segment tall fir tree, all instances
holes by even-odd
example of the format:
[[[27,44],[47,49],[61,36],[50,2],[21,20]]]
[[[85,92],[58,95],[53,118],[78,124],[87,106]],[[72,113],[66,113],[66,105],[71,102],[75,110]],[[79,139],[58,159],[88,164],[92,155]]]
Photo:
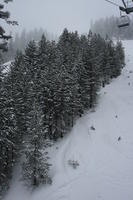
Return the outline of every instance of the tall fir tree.
[[[42,184],[51,184],[52,181],[49,175],[49,169],[50,165],[48,162],[49,157],[48,157],[46,149],[51,144],[46,139],[44,136],[43,117],[42,113],[40,110],[39,106],[35,101],[34,103],[33,110],[31,111],[29,115],[28,130],[28,134],[27,139],[25,142],[25,149],[24,151],[25,155],[25,159],[23,163],[22,173],[23,175],[23,179],[28,187],[36,187]]]

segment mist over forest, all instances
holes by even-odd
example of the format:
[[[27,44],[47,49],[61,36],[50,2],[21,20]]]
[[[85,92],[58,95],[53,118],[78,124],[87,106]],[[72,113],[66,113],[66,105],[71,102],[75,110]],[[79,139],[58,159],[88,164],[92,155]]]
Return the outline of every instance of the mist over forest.
[[[130,25],[126,27],[120,28],[118,26],[120,22],[120,17],[110,16],[112,17],[109,17],[101,18],[91,23],[91,28],[92,32],[99,34],[103,37],[106,38],[107,35],[110,38],[115,39],[128,40],[132,40],[133,38],[133,18],[131,15],[130,18]]]
[[[53,40],[57,41],[58,38],[56,34],[55,35],[52,33],[47,32],[49,31],[42,29],[44,28],[38,28],[40,29],[35,28],[37,29],[34,29],[30,31],[26,31],[26,29],[25,29],[21,32],[16,33],[9,41],[8,44],[8,51],[4,53],[2,52],[1,51],[2,57],[1,55],[2,61],[3,62],[7,62],[14,59],[17,51],[24,51],[24,50],[29,42],[32,40],[36,41],[37,43],[41,38],[43,34],[44,34],[47,39],[49,40]]]

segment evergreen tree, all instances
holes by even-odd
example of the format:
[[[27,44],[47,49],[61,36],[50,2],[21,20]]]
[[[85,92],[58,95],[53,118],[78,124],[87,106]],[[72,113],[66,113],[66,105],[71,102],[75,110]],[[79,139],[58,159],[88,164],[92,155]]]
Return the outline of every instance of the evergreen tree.
[[[16,118],[14,114],[14,102],[12,96],[12,92],[10,90],[12,87],[11,82],[8,81],[10,80],[4,80],[1,85],[0,92],[0,137],[0,182],[0,193],[4,193],[8,188],[9,186],[9,182],[12,176],[12,171],[15,161],[17,155],[16,152],[16,140],[17,136],[16,123]]]
[[[101,85],[103,86],[111,81],[111,79],[120,75],[121,71],[125,64],[124,61],[124,51],[121,43],[119,40],[116,45],[108,38],[104,39],[90,31],[87,36],[83,35],[80,38],[77,32],[69,32],[65,28],[57,43],[48,41],[44,35],[42,37],[39,43],[32,41],[27,45],[24,53],[18,52],[14,62],[10,65],[10,70],[5,77],[2,73],[3,68],[0,68],[0,152],[0,165],[2,166],[0,169],[0,179],[1,191],[8,188],[11,177],[14,164],[18,161],[18,155],[24,159],[22,163],[22,176],[25,183],[33,188],[43,184],[51,183],[51,179],[49,176],[49,170],[50,166],[47,148],[50,145],[48,139],[52,140],[56,140],[60,137],[63,137],[71,128],[77,118],[81,116],[87,110],[95,107],[98,96],[98,92]]]
[[[28,135],[27,139],[25,143],[25,160],[23,164],[23,178],[28,186],[36,187],[40,185],[41,184],[49,184],[51,183],[51,179],[48,174],[50,165],[48,162],[49,156],[48,158],[46,148],[50,145],[49,144],[46,139],[44,141],[44,136],[43,123],[42,121],[43,117],[39,108],[35,102],[34,101],[34,106],[32,111],[30,112],[29,117],[28,131]],[[44,148],[45,148],[44,151],[43,148]]]
[[[125,66],[125,60],[124,49],[123,49],[121,41],[118,41],[115,47],[115,57],[114,55],[115,59],[115,72],[114,77],[116,77],[120,75],[121,73],[122,68]]]
[[[9,78],[10,78],[12,86],[12,89],[9,90],[12,91],[12,95],[14,102],[14,113],[16,117],[16,125],[18,133],[18,137],[17,141],[18,145],[19,146],[27,133],[27,115],[29,111],[30,107],[28,99],[29,84],[29,80],[27,77],[28,76],[24,62],[24,58],[22,53],[21,52],[17,52],[17,54],[15,60],[10,67],[10,73],[8,77]]]

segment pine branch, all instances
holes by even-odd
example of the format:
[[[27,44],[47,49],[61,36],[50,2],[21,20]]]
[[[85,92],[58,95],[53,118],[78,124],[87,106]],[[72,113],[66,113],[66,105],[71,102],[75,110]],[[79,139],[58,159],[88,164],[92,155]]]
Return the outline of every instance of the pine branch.
[[[14,1],[12,0],[4,0],[5,3],[8,3]]]
[[[0,18],[5,19],[5,20],[9,18],[10,16],[10,14],[7,10],[6,12],[0,11]]]
[[[2,52],[7,52],[8,51],[7,42],[3,42],[5,43],[1,43],[0,46],[0,50],[4,51]]]
[[[0,35],[0,39],[8,40],[12,38],[12,36],[10,35],[2,35],[1,37]]]
[[[5,32],[5,31],[0,25],[0,35],[2,36]]]
[[[17,21],[13,21],[7,20],[7,22],[6,20],[7,24],[15,26],[13,25],[19,25]]]
[[[4,5],[2,4],[0,4],[0,10],[4,8]]]

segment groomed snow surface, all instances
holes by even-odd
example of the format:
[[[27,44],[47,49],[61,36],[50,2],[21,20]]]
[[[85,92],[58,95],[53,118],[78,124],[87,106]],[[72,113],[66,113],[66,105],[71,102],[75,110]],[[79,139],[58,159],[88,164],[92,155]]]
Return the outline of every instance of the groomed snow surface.
[[[113,80],[112,83],[101,90],[99,102],[95,112],[90,112],[85,116],[78,120],[70,134],[67,135],[63,140],[59,142],[52,148],[50,153],[52,158],[51,161],[53,165],[51,171],[51,175],[53,178],[53,184],[50,186],[43,186],[30,195],[23,186],[21,182],[19,182],[19,176],[15,176],[13,182],[12,180],[11,188],[5,200],[133,200],[133,41],[125,41],[123,42],[126,53],[126,66],[123,70],[121,76]],[[73,161],[77,161],[79,165],[74,168],[69,162]]]

